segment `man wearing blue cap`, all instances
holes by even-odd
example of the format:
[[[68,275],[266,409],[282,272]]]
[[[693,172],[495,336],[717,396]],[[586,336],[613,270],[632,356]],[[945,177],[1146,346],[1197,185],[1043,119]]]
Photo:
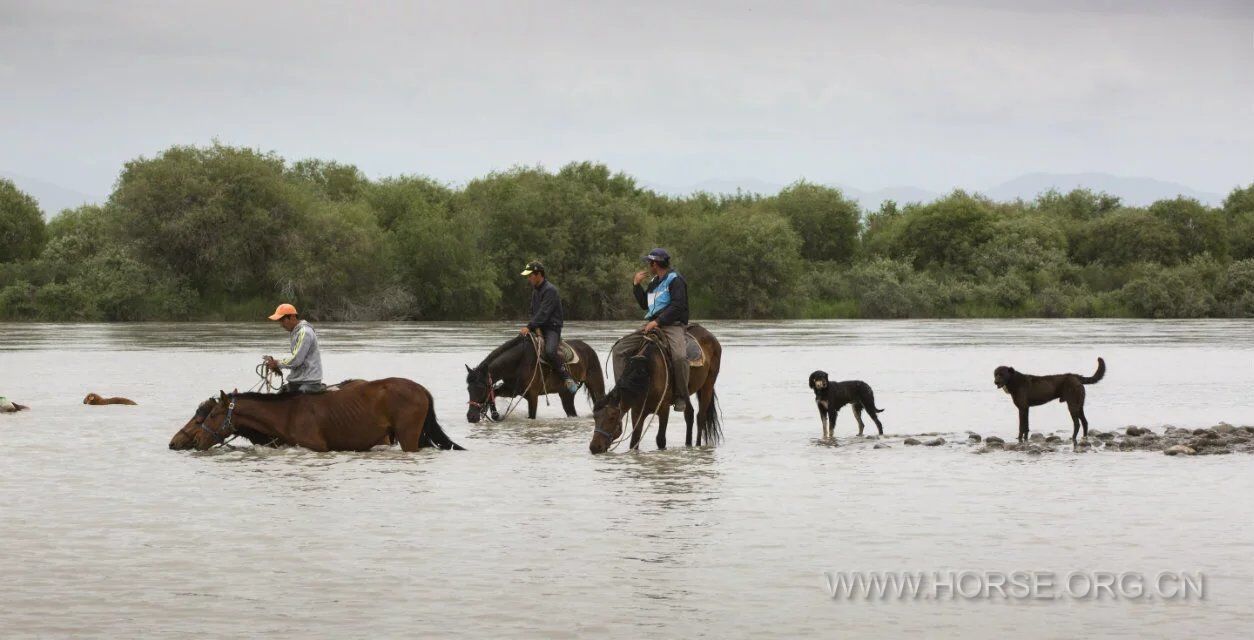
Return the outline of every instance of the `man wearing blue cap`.
[[[648,272],[642,271],[635,274],[633,293],[640,307],[646,311],[646,323],[640,332],[623,338],[615,347],[612,354],[616,381],[622,375],[627,359],[639,351],[643,343],[643,335],[655,329],[661,332],[667,339],[672,363],[672,386],[675,411],[683,411],[687,405],[689,370],[686,355],[686,327],[689,322],[689,311],[686,280],[676,271],[671,268],[671,257],[665,249],[655,248],[642,258],[648,267]],[[651,278],[646,287],[641,284],[651,274]]]

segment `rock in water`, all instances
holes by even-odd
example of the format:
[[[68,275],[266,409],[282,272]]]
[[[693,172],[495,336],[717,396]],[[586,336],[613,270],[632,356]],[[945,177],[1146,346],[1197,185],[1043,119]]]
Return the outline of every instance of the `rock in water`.
[[[1144,434],[1145,430],[1140,427],[1134,426],[1128,426],[1125,433],[1129,436],[1139,436]]]
[[[971,433],[968,436],[969,441],[973,443],[977,443],[981,442],[982,438],[979,434]]]
[[[939,446],[945,444],[946,440],[942,437],[937,437],[937,438],[929,440],[923,443],[925,446],[932,447]]]
[[[906,445],[917,445],[921,444],[920,441],[912,437],[904,439],[903,444]]]
[[[876,443],[873,448],[874,449],[886,449],[891,448],[889,445],[882,443]]]
[[[1056,435],[1050,435],[1044,440],[1048,443],[1057,443],[1062,441],[1062,438]]]
[[[985,439],[985,444],[1004,444],[1004,440],[1002,438],[995,436],[991,436]]]
[[[1027,454],[1032,455],[1041,455],[1042,451],[1041,447],[1035,445],[1031,445],[1026,448]]]
[[[1169,456],[1184,455],[1196,455],[1196,450],[1186,445],[1174,445],[1164,450],[1164,453]]]
[[[1221,423],[1213,428],[1210,430],[1219,434],[1230,434],[1236,431],[1236,427],[1226,423]]]
[[[1034,433],[1029,437],[1029,441],[1034,442],[1040,442],[1045,440],[1045,436],[1041,433],[1037,432],[1039,433]]]

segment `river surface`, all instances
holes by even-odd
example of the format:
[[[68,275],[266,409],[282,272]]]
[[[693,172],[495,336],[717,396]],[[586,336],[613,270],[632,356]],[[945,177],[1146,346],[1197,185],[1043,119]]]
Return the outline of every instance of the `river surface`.
[[[502,424],[466,424],[464,371],[515,330],[506,324],[318,324],[327,379],[410,377],[432,390],[442,425],[465,452],[316,453],[301,449],[171,452],[166,443],[200,401],[221,389],[249,388],[260,356],[284,349],[288,337],[274,324],[0,325],[0,394],[34,409],[0,417],[0,636],[213,637],[749,637],[1250,637],[1254,632],[1254,459],[1247,455],[1176,458],[1145,452],[974,453],[966,444],[905,448],[903,435],[936,432],[959,444],[971,432],[1014,438],[1016,410],[992,382],[992,368],[1008,363],[1028,373],[1092,372],[1099,354],[1110,365],[1106,380],[1087,389],[1091,427],[1254,425],[1254,321],[832,321],[706,323],[725,345],[719,389],[726,442],[717,448],[687,449],[672,422],[671,450],[656,452],[650,432],[639,452],[587,453],[592,427],[584,399],[579,418],[565,419],[555,396],[534,422],[517,413]],[[824,573],[841,571],[965,572],[1195,572],[1205,576],[1205,596],[1182,601],[1125,598],[865,600],[832,598]],[[815,369],[870,382],[884,412],[887,450],[859,440],[848,408],[836,428],[840,446],[825,446],[806,376]],[[601,355],[628,324],[571,323],[565,334],[588,340]],[[1065,407],[1056,403],[1033,409],[1033,431],[1071,430]],[[87,407],[79,402],[90,392],[135,398],[137,407]]]

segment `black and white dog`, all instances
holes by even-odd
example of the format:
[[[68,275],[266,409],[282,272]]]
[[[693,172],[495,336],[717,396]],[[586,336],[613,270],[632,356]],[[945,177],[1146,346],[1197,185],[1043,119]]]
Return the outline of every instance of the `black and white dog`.
[[[862,381],[856,380],[832,382],[825,371],[814,371],[809,378],[809,386],[814,390],[816,403],[821,417],[823,428],[823,438],[831,439],[839,409],[848,404],[853,405],[854,415],[858,423],[858,436],[863,435],[864,427],[861,413],[865,409],[875,423],[879,434],[883,434],[882,424],[876,415],[884,410],[876,408],[873,392],[869,385]]]

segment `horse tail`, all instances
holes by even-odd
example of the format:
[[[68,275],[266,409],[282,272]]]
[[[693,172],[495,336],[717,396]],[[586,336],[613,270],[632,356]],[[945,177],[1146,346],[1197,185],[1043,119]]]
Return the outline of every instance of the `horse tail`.
[[[1080,377],[1080,381],[1084,384],[1094,384],[1103,379],[1106,371],[1106,367],[1104,359],[1098,357],[1098,367],[1094,375],[1090,377]]]
[[[703,443],[708,446],[713,446],[718,444],[723,440],[723,436],[719,411],[718,398],[716,392],[712,390],[711,393],[709,406],[704,420],[698,422],[698,431]]]
[[[420,446],[432,446],[442,450],[465,450],[464,448],[452,441],[439,424],[435,413],[434,402],[428,392],[429,405],[423,428]]]

